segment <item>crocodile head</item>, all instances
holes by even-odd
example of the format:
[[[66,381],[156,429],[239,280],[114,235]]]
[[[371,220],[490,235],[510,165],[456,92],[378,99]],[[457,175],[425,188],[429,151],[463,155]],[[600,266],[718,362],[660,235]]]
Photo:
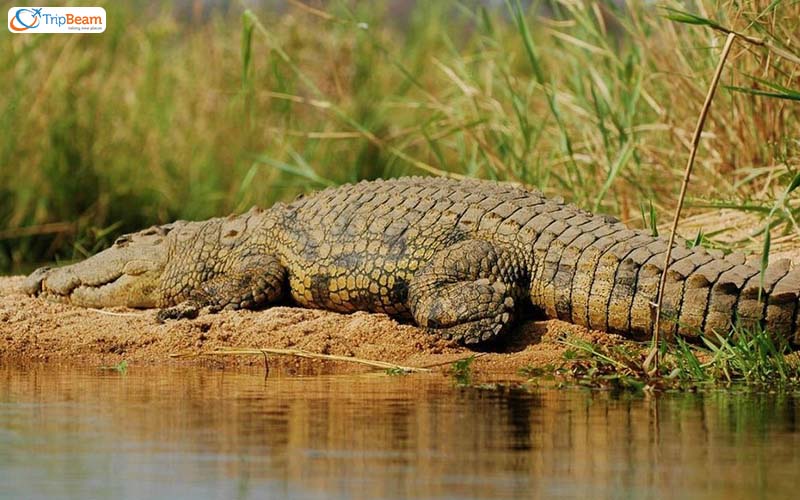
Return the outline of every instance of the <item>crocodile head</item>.
[[[170,243],[167,235],[178,223],[161,226],[155,226],[140,232],[121,236],[111,247],[89,258],[71,265],[55,268],[40,268],[27,277],[22,286],[23,292],[53,300],[88,307],[102,307],[123,306],[139,308],[159,307],[159,291],[160,279],[166,267]]]

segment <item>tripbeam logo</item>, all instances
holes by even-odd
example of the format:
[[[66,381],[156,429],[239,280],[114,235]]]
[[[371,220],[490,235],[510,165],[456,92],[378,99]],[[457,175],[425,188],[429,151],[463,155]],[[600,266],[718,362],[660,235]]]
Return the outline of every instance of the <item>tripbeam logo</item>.
[[[36,33],[103,33],[106,28],[106,13],[104,8],[100,7],[13,7],[8,10],[8,28],[11,33],[19,34]]]

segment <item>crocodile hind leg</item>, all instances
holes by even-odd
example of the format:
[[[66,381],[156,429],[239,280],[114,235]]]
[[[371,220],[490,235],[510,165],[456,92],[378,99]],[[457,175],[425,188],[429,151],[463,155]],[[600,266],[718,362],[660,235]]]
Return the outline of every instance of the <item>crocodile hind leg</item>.
[[[276,302],[282,298],[286,290],[287,271],[274,256],[259,254],[239,258],[232,268],[218,273],[201,283],[186,295],[186,299],[171,307],[160,309],[157,314],[157,320],[162,322],[167,319],[195,318],[202,307],[208,307],[211,313],[223,310],[252,309]]]
[[[464,240],[438,252],[430,263],[419,271],[409,283],[408,306],[416,322],[433,333],[467,344],[473,344],[489,340],[506,331],[513,322],[517,303],[523,297],[522,271],[511,251],[503,249],[490,242],[479,240]]]

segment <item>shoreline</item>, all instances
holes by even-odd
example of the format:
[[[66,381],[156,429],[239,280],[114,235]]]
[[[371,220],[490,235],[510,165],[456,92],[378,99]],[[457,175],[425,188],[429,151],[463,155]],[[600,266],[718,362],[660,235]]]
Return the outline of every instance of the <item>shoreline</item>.
[[[350,314],[283,306],[257,311],[226,311],[216,314],[202,314],[195,320],[170,321],[160,324],[155,321],[153,310],[107,309],[87,309],[25,296],[16,290],[23,277],[0,277],[0,363],[19,364],[38,362],[74,364],[102,367],[113,366],[124,361],[129,365],[172,366],[208,366],[222,368],[264,366],[264,355],[176,357],[223,349],[286,349],[307,351],[317,354],[352,357],[448,373],[453,363],[474,355],[473,370],[477,377],[523,378],[518,373],[522,368],[539,368],[561,364],[566,347],[558,341],[566,335],[594,342],[616,342],[618,337],[555,320],[521,322],[489,351],[472,350],[435,337],[412,325],[400,323],[383,314],[360,312]],[[377,368],[347,362],[269,355],[269,371],[297,375],[311,375],[368,372]]]

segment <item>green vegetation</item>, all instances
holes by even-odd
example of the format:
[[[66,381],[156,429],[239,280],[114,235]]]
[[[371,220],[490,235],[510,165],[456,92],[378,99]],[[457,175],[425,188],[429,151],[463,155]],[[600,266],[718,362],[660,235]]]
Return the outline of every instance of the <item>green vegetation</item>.
[[[246,11],[239,7],[192,14],[167,7],[149,14],[125,2],[105,2],[111,23],[106,34],[93,36],[5,36],[0,44],[0,271],[19,272],[38,262],[81,257],[106,245],[119,233],[179,218],[199,219],[288,199],[303,191],[365,178],[444,173],[519,181],[598,211],[616,214],[635,225],[673,208],[691,134],[727,28],[763,41],[763,46],[737,42],[708,120],[689,192],[692,205],[733,207],[763,215],[765,225],[752,231],[758,236],[768,224],[774,234],[793,227],[797,209],[788,194],[797,170],[796,64],[790,60],[800,41],[800,5],[795,2],[702,2],[690,14],[635,2],[621,10],[602,2],[546,1],[524,8],[514,0],[491,9],[468,2],[422,2],[400,15],[402,2],[334,2],[322,11],[292,1],[284,11]]]
[[[727,337],[718,336],[713,342],[701,337],[702,345],[695,345],[677,337],[674,343],[662,343],[660,355],[661,362],[656,373],[646,370],[647,346],[630,341],[601,344],[572,339],[563,340],[567,348],[560,366],[547,369],[523,369],[521,375],[534,379],[555,380],[562,384],[576,384],[584,386],[637,391],[648,390],[699,390],[723,387],[746,387],[769,391],[800,391],[800,359],[783,340],[777,340],[762,329],[748,330],[737,328]]]
[[[115,371],[124,376],[127,372],[128,367],[128,363],[125,359],[115,365],[111,366],[102,366],[98,368],[102,370]]]
[[[393,368],[388,368],[385,370],[385,374],[391,376],[400,376],[409,374],[409,372],[401,367],[391,367]]]
[[[458,386],[470,386],[472,383],[472,365],[476,356],[473,355],[454,362],[451,367],[451,374]]]

